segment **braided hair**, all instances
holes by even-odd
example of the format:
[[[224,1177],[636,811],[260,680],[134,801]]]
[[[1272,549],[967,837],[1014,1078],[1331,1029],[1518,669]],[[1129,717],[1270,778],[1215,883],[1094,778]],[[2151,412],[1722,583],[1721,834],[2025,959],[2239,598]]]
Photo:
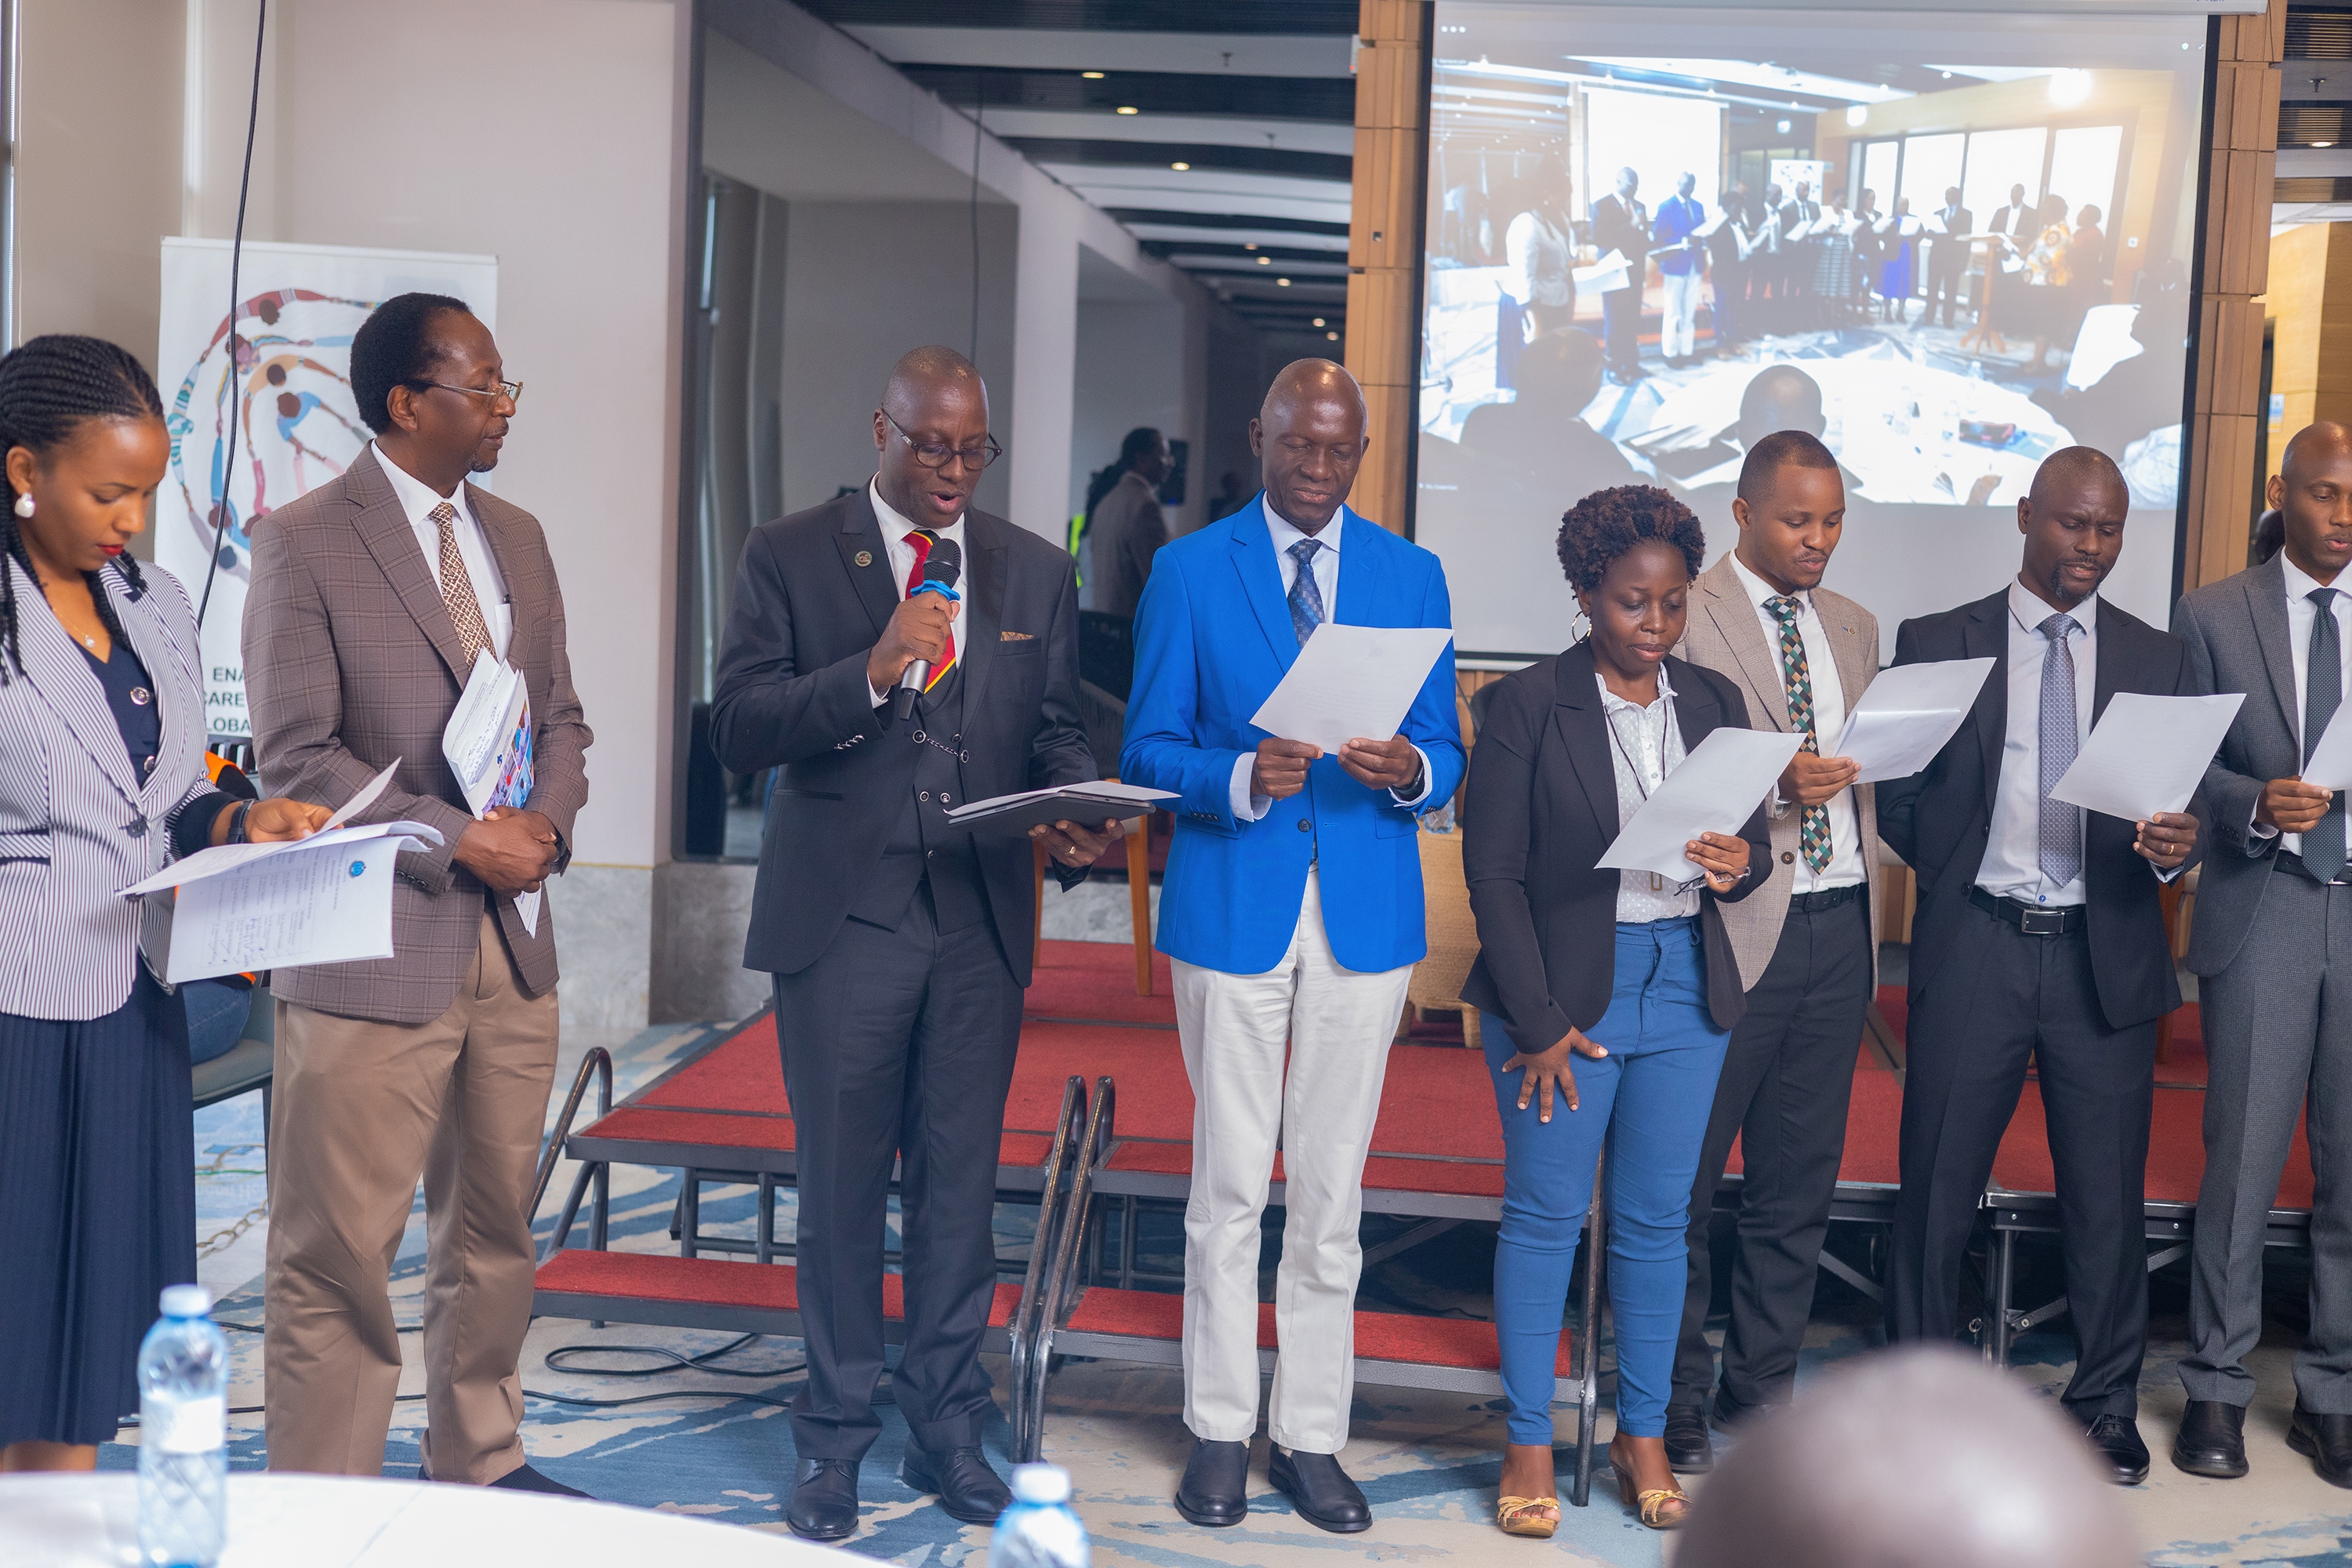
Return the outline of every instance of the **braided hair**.
[[[115,343],[89,335],[50,334],[34,338],[0,359],[0,455],[20,446],[40,458],[70,438],[83,423],[92,419],[163,420],[163,405],[152,378],[135,357]],[[0,468],[0,685],[8,680],[10,667],[22,673],[15,576],[5,570],[5,560],[13,560],[37,583],[13,508],[18,493]],[[110,561],[134,601],[147,591],[137,559],[126,551]],[[92,573],[89,577],[95,608],[112,637],[125,637],[102,585]]]

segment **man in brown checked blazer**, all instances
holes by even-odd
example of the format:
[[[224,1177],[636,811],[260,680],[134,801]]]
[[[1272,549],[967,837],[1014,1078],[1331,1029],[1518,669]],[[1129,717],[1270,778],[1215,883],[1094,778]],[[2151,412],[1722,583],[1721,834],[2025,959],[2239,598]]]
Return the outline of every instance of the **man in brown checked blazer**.
[[[568,863],[573,819],[587,797],[583,754],[592,740],[571,681],[562,597],[539,522],[465,480],[494,467],[519,399],[488,329],[457,300],[408,293],[381,305],[353,337],[351,378],[361,414],[377,437],[343,475],[260,521],[242,643],[258,768],[271,793],[336,806],[396,761],[390,788],[359,820],[417,819],[439,828],[444,844],[398,858],[393,957],[278,972],[265,1350],[267,1447],[270,1468],[379,1476],[402,1359],[386,1284],[421,1173],[427,1197],[428,1266],[424,1332],[428,1425],[419,1473],[431,1479],[568,1492],[524,1462],[517,1362],[530,1311],[535,1250],[526,1213],[557,1050],[557,970],[551,910],[529,922],[515,900]],[[442,736],[478,650],[487,649],[523,672],[534,726],[534,781],[526,806],[474,820],[443,753]]]
[[[1873,786],[1855,784],[1852,762],[1825,756],[1880,664],[1876,621],[1861,605],[1819,587],[1843,526],[1846,501],[1837,460],[1813,434],[1784,429],[1758,439],[1746,457],[1732,509],[1738,543],[1694,583],[1682,657],[1736,681],[1759,723],[1810,733],[1768,803],[1773,850],[1770,878],[1745,900],[1721,908],[1748,997],[1727,1047],[1693,1190],[1686,1293],[1664,1437],[1675,1470],[1706,1471],[1713,1462],[1706,1405],[1712,1389],[1715,1423],[1727,1426],[1753,1408],[1789,1401],[1843,1151],[1854,1061],[1875,984],[1876,950],[1868,894],[1878,843]],[[1736,1137],[1742,1143],[1744,1177],[1720,1383],[1704,1331],[1713,1289],[1708,1234],[1713,1195]]]

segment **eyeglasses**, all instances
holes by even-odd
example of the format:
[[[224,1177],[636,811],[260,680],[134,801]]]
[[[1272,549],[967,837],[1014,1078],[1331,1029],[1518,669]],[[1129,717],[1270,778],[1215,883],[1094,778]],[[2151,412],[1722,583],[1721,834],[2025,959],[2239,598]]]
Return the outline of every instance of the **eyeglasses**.
[[[488,398],[494,402],[502,396],[509,405],[518,405],[523,391],[523,383],[509,381],[500,381],[487,388],[478,388],[430,381],[411,384],[417,386],[436,387],[474,396]]]
[[[964,468],[971,471],[982,470],[1003,456],[1002,447],[990,437],[984,437],[982,445],[958,447],[937,442],[917,442],[886,410],[882,415],[909,448],[919,465],[930,469],[941,469],[953,458],[960,458]]]

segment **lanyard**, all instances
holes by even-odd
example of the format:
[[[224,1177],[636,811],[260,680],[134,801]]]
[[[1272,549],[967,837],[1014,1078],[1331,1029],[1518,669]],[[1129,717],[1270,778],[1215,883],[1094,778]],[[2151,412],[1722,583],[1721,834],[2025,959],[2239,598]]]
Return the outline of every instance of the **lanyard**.
[[[1650,798],[1651,787],[1644,782],[1640,763],[1626,745],[1616,721],[1617,713],[1606,710],[1604,714],[1612,742],[1617,752],[1624,760],[1638,793],[1644,803]],[[1664,709],[1658,742],[1658,771],[1662,784],[1668,771],[1666,763],[1669,728],[1676,722],[1671,692],[1662,692],[1657,701]],[[1661,874],[1651,871],[1648,875],[1652,892],[1682,891],[1694,885],[1691,881],[1672,884]]]

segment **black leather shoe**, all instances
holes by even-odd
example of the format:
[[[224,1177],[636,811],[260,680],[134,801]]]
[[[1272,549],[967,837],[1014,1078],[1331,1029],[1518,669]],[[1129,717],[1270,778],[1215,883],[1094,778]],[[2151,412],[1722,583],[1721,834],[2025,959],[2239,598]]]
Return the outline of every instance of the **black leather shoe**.
[[[494,1489],[511,1489],[567,1497],[585,1499],[591,1495],[558,1482],[540,1472],[527,1463],[488,1484]]]
[[[1733,1433],[1762,1407],[1746,1405],[1730,1395],[1727,1388],[1718,1386],[1715,1393],[1710,1424],[1717,1430]]]
[[[1678,1405],[1668,1406],[1663,1440],[1671,1468],[1679,1474],[1706,1474],[1711,1472],[1714,1458],[1706,1420],[1701,1409]]]
[[[1291,1500],[1298,1513],[1318,1528],[1336,1533],[1353,1533],[1368,1529],[1371,1521],[1369,1505],[1360,1489],[1342,1470],[1335,1455],[1285,1451],[1277,1445],[1270,1451],[1269,1481]]]
[[[858,1523],[857,1462],[846,1458],[803,1458],[798,1466],[792,1499],[784,1518],[791,1531],[804,1539],[827,1542],[845,1539],[855,1532]]]
[[[1010,1489],[986,1461],[979,1446],[958,1447],[939,1457],[928,1454],[910,1439],[904,1450],[899,1473],[901,1480],[915,1491],[938,1495],[944,1511],[961,1523],[993,1524],[1012,1503]]]
[[[1174,1505],[1181,1518],[1195,1525],[1213,1529],[1239,1524],[1247,1514],[1247,1485],[1250,1446],[1246,1441],[1215,1441],[1198,1438],[1174,1497]]]
[[[2318,1476],[2339,1488],[2352,1488],[2352,1415],[2318,1414],[2307,1410],[2297,1401],[2288,1433],[2288,1447],[2312,1459]]]
[[[2222,1402],[2189,1400],[2171,1455],[2176,1468],[2189,1474],[2214,1479],[2238,1479],[2250,1472],[2242,1434],[2245,1407]]]
[[[2132,1417],[2112,1413],[2090,1417],[2085,1424],[2086,1436],[2108,1479],[2119,1485],[2137,1485],[2147,1480],[2151,1458]]]

